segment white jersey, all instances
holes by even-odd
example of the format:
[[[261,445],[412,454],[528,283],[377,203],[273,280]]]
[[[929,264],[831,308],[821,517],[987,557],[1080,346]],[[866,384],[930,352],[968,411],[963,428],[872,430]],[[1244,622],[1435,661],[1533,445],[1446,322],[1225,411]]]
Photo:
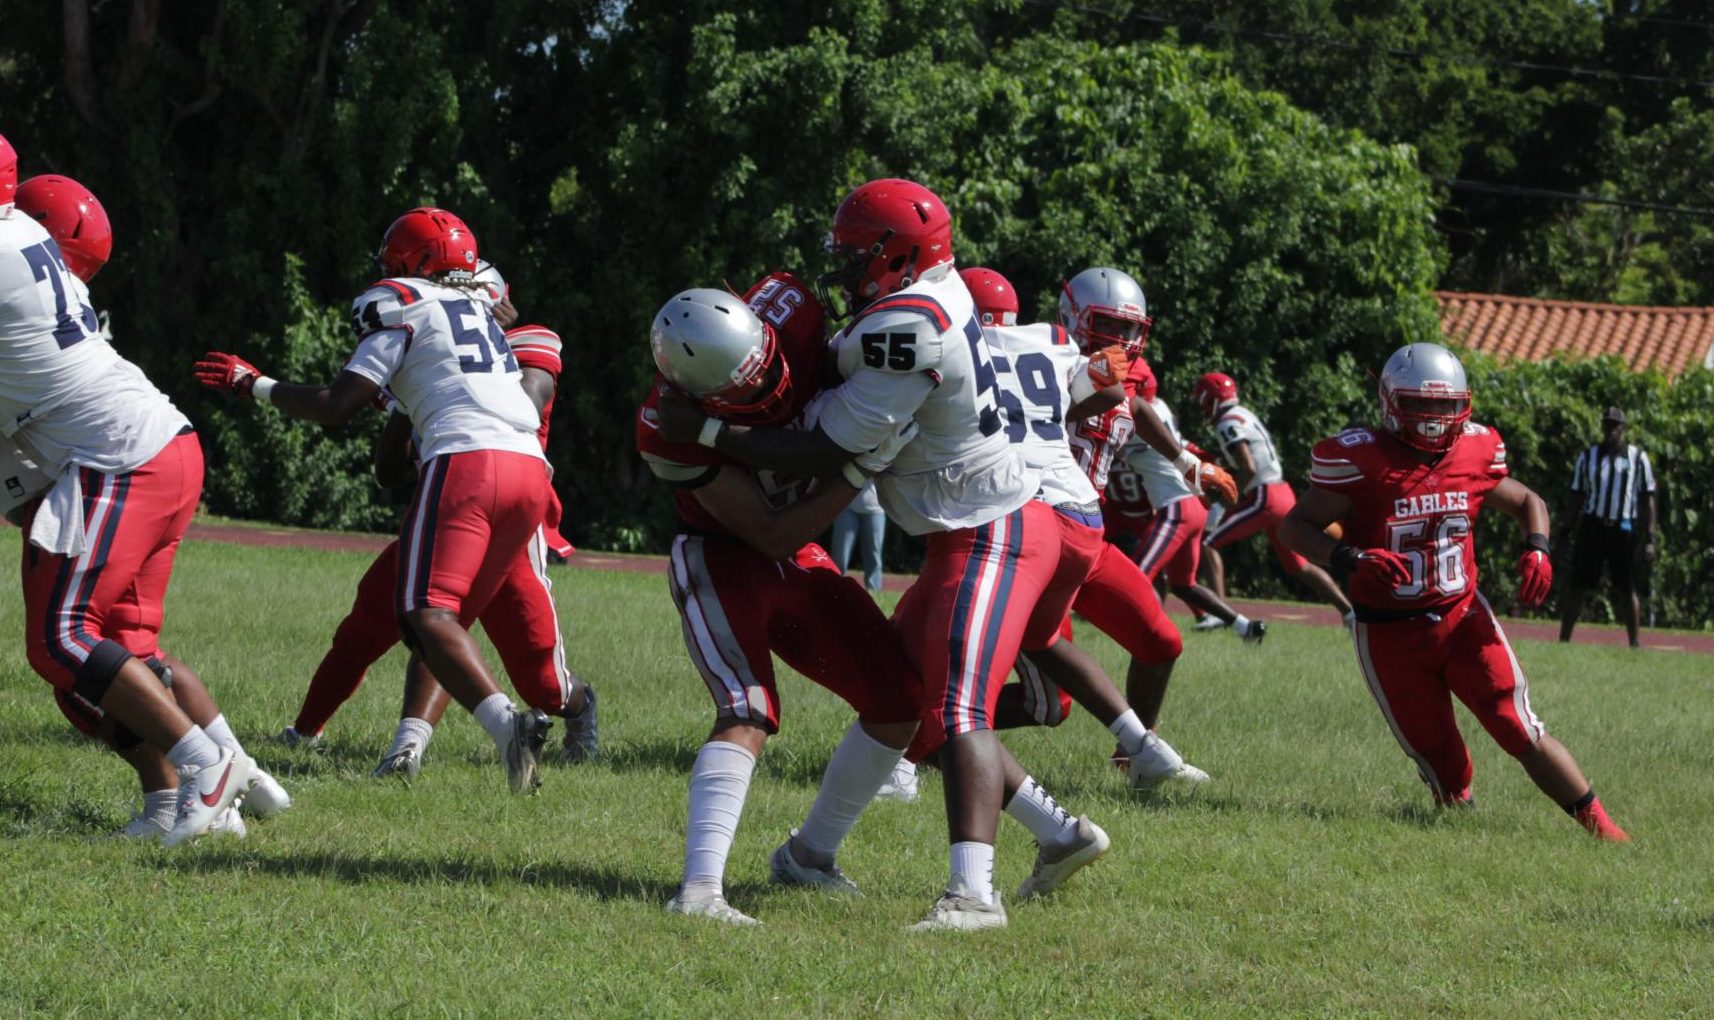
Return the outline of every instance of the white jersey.
[[[1228,448],[1239,442],[1247,443],[1255,466],[1255,474],[1244,488],[1248,492],[1262,486],[1284,481],[1283,469],[1268,430],[1253,413],[1241,406],[1234,406],[1220,413],[1214,425],[1222,454],[1230,466],[1238,466]]]
[[[878,491],[889,518],[911,535],[978,527],[1021,508],[1037,492],[1039,472],[1028,468],[1004,434],[998,407],[998,383],[989,342],[978,325],[969,291],[950,264],[929,271],[922,280],[865,308],[831,341],[844,382],[823,396],[816,423],[839,446],[854,453],[871,450],[911,419],[921,430],[878,481]]]
[[[1069,446],[1065,421],[1066,412],[1075,401],[1072,395],[1073,380],[1088,372],[1088,362],[1061,326],[1045,324],[987,327],[983,329],[996,353],[995,362],[1001,394],[1000,402],[1008,440],[1019,446],[1027,466],[1042,471],[1039,497],[1051,505],[1074,505],[1092,512],[1098,507],[1099,495]]]
[[[537,435],[541,422],[539,413],[521,385],[521,370],[491,311],[488,295],[415,278],[382,280],[353,301],[353,325],[361,341],[345,368],[386,388],[412,420],[422,462],[442,455],[479,450],[509,451],[543,458]]]
[[[57,476],[72,464],[112,474],[134,471],[153,459],[189,422],[137,367],[119,355],[104,337],[83,282],[67,269],[59,248],[39,223],[26,215],[0,216],[0,433],[11,436],[48,477]]]
[[[1122,456],[1127,466],[1141,479],[1150,504],[1157,510],[1164,509],[1172,503],[1194,495],[1188,483],[1175,465],[1143,440],[1133,437],[1123,449]],[[1147,403],[1175,440],[1182,445],[1183,441],[1170,407],[1157,397]]]

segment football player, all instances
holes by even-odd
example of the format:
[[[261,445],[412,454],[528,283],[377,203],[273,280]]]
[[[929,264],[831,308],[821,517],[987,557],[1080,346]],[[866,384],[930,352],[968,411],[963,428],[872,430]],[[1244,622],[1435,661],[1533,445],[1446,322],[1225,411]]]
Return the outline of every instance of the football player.
[[[1340,611],[1348,628],[1354,624],[1351,603],[1326,572],[1308,562],[1279,538],[1278,527],[1297,500],[1291,486],[1285,480],[1282,466],[1268,430],[1254,414],[1240,405],[1236,381],[1224,373],[1212,372],[1200,376],[1191,393],[1216,433],[1219,449],[1235,473],[1244,496],[1204,538],[1207,545],[1217,551],[1264,531],[1282,568]]]
[[[656,477],[675,485],[681,532],[673,542],[669,580],[687,650],[715,702],[715,723],[691,770],[684,879],[668,910],[740,925],[756,921],[725,902],[723,871],[759,754],[780,725],[780,706],[771,652],[845,700],[858,714],[830,761],[809,817],[772,855],[773,881],[850,893],[857,889],[834,862],[838,847],[895,766],[916,731],[921,708],[921,684],[883,613],[859,583],[841,572],[813,540],[863,488],[878,462],[865,458],[842,478],[826,482],[753,469],[704,442],[675,442],[661,429],[659,402],[673,388],[696,399],[712,421],[767,425],[797,423],[822,387],[827,355],[825,310],[809,288],[788,273],[774,273],[757,282],[742,299],[711,288],[685,291],[668,301],[654,317],[650,340],[660,377],[638,412],[635,429],[638,451]]]
[[[1451,697],[1457,696],[1503,749],[1518,760],[1535,784],[1598,839],[1627,841],[1627,834],[1611,821],[1569,751],[1549,734],[1531,707],[1527,680],[1487,600],[1477,588],[1474,524],[1484,504],[1515,518],[1526,533],[1518,561],[1521,603],[1539,606],[1551,586],[1548,510],[1538,495],[1508,475],[1504,443],[1496,430],[1470,421],[1471,395],[1464,369],[1452,353],[1434,343],[1403,346],[1388,359],[1379,378],[1382,428],[1351,428],[1314,446],[1310,489],[1286,518],[1280,534],[1298,553],[1329,565],[1350,593],[1357,615],[1354,638],[1360,669],[1395,737],[1440,805],[1472,805],[1472,762],[1454,718]],[[1342,521],[1344,541],[1332,539],[1322,529]]]
[[[525,703],[567,722],[559,759],[564,762],[584,761],[598,754],[598,719],[594,689],[567,667],[565,651],[546,567],[554,547],[560,500],[552,493],[546,518],[503,580],[488,607],[478,617]],[[336,629],[332,645],[319,664],[294,723],[277,737],[285,744],[317,743],[326,723],[363,681],[366,671],[399,640],[392,595],[398,562],[396,541],[383,549],[359,583],[353,607]],[[416,777],[427,746],[449,699],[420,658],[413,655],[408,665],[404,706],[393,743],[372,774]],[[540,410],[538,437],[544,452],[561,363],[561,339],[541,325],[507,328],[506,339],[519,363],[523,387]],[[383,484],[402,484],[413,471],[408,415],[394,412],[378,446],[375,463]],[[517,317],[507,286],[487,264],[475,276],[495,294],[493,313],[501,327],[513,327]]]
[[[343,424],[373,404],[384,386],[409,417],[417,437],[422,468],[399,540],[395,608],[403,638],[439,681],[481,724],[500,752],[513,793],[532,793],[540,786],[540,752],[551,720],[540,710],[520,711],[500,690],[467,628],[488,605],[540,526],[551,500],[547,465],[538,437],[541,412],[524,389],[518,360],[491,312],[492,295],[477,278],[477,241],[462,220],[446,210],[424,207],[407,211],[388,228],[377,259],[384,276],[352,303],[357,350],[338,377],[325,387],[275,381],[235,354],[208,351],[195,366],[196,379],[209,388],[272,403],[287,415],[329,426]]]
[[[996,371],[967,287],[953,269],[951,217],[937,196],[917,182],[883,178],[859,186],[839,205],[827,245],[842,267],[822,279],[856,312],[831,343],[843,383],[827,391],[813,430],[743,427],[704,417],[689,401],[662,399],[660,425],[666,439],[696,439],[746,463],[798,477],[834,477],[854,458],[884,443],[908,422],[921,429],[876,483],[883,505],[893,523],[928,540],[923,571],[898,605],[894,621],[924,682],[924,722],[910,751],[914,758],[937,752],[945,777],[951,856],[950,884],[916,930],[977,929],[1004,926],[1006,914],[993,888],[994,838],[1003,805],[1024,791],[1039,808],[1032,832],[1043,846],[1088,836],[1008,755],[990,729],[994,703],[1020,647],[1043,648],[1055,642],[1073,593],[1095,558],[1100,533],[1035,499],[1040,472],[1026,466],[1003,432]]]
[[[1040,496],[1063,514],[1080,516],[1094,527],[1102,527],[1101,498],[1088,472],[1068,443],[1067,424],[1105,415],[1127,403],[1124,381],[1130,370],[1129,354],[1118,344],[1100,347],[1087,335],[1075,345],[1064,326],[1045,324],[1022,326],[984,326],[984,333],[995,349],[1007,438],[1020,446],[1026,463],[1042,472]],[[1169,778],[1206,782],[1207,774],[1189,765],[1145,724],[1091,658],[1075,650],[1070,641],[1060,641],[1045,650],[1022,652],[1016,667],[1023,684],[1003,692],[996,714],[996,728],[1025,724],[1056,725],[1066,716],[1068,691],[1114,733],[1127,760],[1133,787],[1150,788]],[[1092,571],[1082,582],[1072,607],[1131,653],[1131,689],[1163,689],[1183,646],[1147,578],[1118,547],[1103,541]],[[962,272],[983,322],[999,319],[990,299],[1013,291],[994,270],[977,268]],[[1052,866],[1059,850],[1082,848],[1041,847],[1045,865]],[[1067,637],[1071,625],[1068,616],[1060,632]],[[1149,709],[1158,715],[1158,700]]]
[[[80,271],[92,277],[112,245],[106,217],[92,193],[68,178],[37,179],[17,188],[15,152],[0,137],[0,418],[11,441],[39,470],[40,485],[16,507],[23,531],[22,564],[26,649],[31,666],[53,686],[67,718],[121,748],[145,784],[145,812],[134,824],[173,847],[205,832],[247,793],[269,810],[283,809],[290,801],[271,779],[258,788],[259,769],[239,744],[217,706],[187,670],[175,693],[158,644],[164,597],[178,546],[200,499],[203,469],[200,443],[184,415],[102,336],[84,284],[43,222],[84,226],[90,246],[73,250]],[[167,764],[178,772],[173,793]]]
[[[1169,460],[1148,444],[1134,441],[1125,446],[1120,456],[1144,488],[1153,511],[1144,532],[1137,562],[1152,584],[1164,571],[1168,588],[1192,609],[1229,625],[1246,642],[1261,642],[1267,633],[1264,620],[1251,620],[1236,611],[1210,589],[1196,582],[1208,509]],[[1182,442],[1171,408],[1158,396],[1158,381],[1145,362],[1135,398],[1148,405],[1169,431]]]

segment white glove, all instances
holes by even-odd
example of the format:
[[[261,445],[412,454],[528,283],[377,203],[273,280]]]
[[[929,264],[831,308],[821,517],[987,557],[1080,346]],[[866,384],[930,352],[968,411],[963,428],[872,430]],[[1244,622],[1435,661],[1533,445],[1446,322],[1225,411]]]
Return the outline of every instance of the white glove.
[[[915,439],[920,430],[916,422],[911,420],[898,427],[873,450],[859,454],[843,466],[842,474],[855,488],[862,489],[872,476],[885,471],[908,444]]]

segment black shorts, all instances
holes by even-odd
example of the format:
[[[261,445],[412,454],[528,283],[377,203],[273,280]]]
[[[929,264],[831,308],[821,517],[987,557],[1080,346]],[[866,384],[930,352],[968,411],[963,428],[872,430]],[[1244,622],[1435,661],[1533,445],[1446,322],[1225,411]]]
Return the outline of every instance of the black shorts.
[[[1598,585],[1604,567],[1614,591],[1628,593],[1634,590],[1635,530],[1587,516],[1579,522],[1573,555],[1572,572],[1572,587],[1587,589]]]

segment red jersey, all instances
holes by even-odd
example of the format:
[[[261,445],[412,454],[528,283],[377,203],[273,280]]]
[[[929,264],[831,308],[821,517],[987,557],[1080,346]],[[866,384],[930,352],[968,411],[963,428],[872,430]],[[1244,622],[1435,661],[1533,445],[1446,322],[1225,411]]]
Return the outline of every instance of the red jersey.
[[[1387,548],[1402,555],[1410,564],[1412,579],[1394,590],[1355,578],[1349,594],[1355,604],[1383,611],[1440,610],[1460,603],[1476,592],[1477,572],[1473,538],[1474,523],[1486,494],[1507,476],[1505,445],[1496,430],[1469,422],[1453,448],[1433,462],[1423,463],[1416,452],[1389,433],[1362,428],[1350,429],[1316,444],[1312,454],[1311,485],[1346,496],[1353,504],[1343,523],[1345,541],[1360,548]]]
[[[658,375],[639,411],[635,428],[637,450],[658,477],[683,486],[675,495],[676,509],[687,530],[702,533],[725,534],[729,531],[711,516],[694,495],[694,486],[707,481],[723,466],[730,464],[752,472],[771,505],[778,510],[809,493],[817,480],[785,478],[770,471],[752,468],[714,449],[695,444],[669,444],[660,437],[656,423],[659,397],[670,385]],[[773,326],[792,381],[785,421],[795,423],[805,408],[822,387],[828,362],[825,310],[812,289],[790,273],[775,272],[761,279],[743,295],[751,309]]]
[[[1149,371],[1146,360],[1139,358],[1132,361],[1123,383],[1125,398],[1119,405],[1098,416],[1082,419],[1073,425],[1070,436],[1070,444],[1074,455],[1099,494],[1104,497],[1109,481],[1109,474],[1118,453],[1134,434],[1134,424],[1129,404],[1140,382]]]
[[[1108,485],[1102,507],[1103,515],[1110,519],[1119,518],[1138,523],[1145,521],[1153,515],[1154,509],[1150,503],[1142,478],[1132,470],[1123,458],[1117,458],[1112,462]]]

